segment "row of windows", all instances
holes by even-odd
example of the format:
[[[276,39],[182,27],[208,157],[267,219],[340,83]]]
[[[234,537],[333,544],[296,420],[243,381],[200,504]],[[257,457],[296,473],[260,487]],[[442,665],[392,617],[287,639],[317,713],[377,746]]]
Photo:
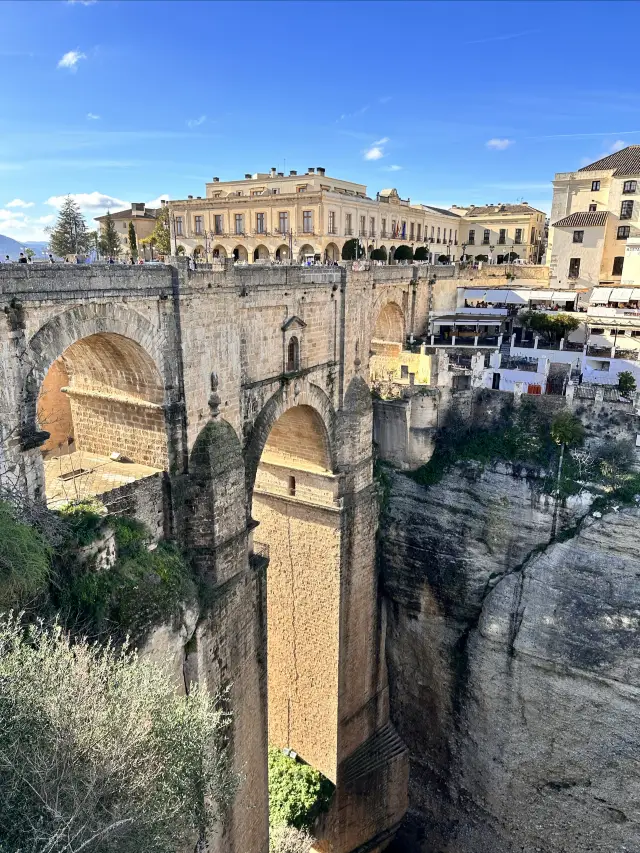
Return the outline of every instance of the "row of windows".
[[[388,236],[394,239],[422,240],[422,224],[410,222],[408,234],[406,221],[392,220],[389,235],[387,235],[387,221],[384,217],[381,221],[381,237],[385,238]],[[303,233],[313,234],[313,211],[303,211]],[[279,212],[278,217],[278,232],[289,233],[289,212]],[[255,213],[255,232],[259,234],[266,233],[265,213]],[[234,234],[239,235],[244,234],[244,214],[234,214]],[[224,235],[224,222],[223,215],[214,215],[213,232],[217,235]],[[194,234],[204,236],[204,217],[197,214],[194,218]],[[330,211],[328,215],[328,234],[337,234],[336,212]],[[175,236],[184,236],[184,217],[175,216]],[[348,212],[345,216],[345,232],[347,236],[353,235],[353,215]],[[367,219],[364,215],[359,217],[359,236],[367,236]],[[369,237],[375,237],[375,217],[370,217],[369,222]],[[448,233],[448,241],[457,243],[457,230],[449,228]],[[443,228],[442,242],[447,242],[447,228]],[[441,227],[437,227],[437,242],[441,242]],[[435,239],[435,228],[431,225],[431,239]],[[425,226],[425,240],[427,235]]]
[[[278,232],[287,234],[289,230],[289,212],[279,212],[278,217]],[[303,211],[303,233],[313,234],[313,211]],[[245,234],[244,219],[244,214],[235,214],[234,221],[234,234],[239,235]],[[266,233],[265,213],[257,213],[255,221],[255,232],[261,234]],[[224,220],[222,215],[214,215],[214,235],[224,235]],[[204,217],[197,214],[194,218],[194,234],[199,235],[204,235]],[[175,230],[176,236],[184,236],[184,220],[182,216],[175,216]]]
[[[624,182],[623,187],[623,194],[635,193],[637,190],[637,180],[629,180]],[[599,191],[601,187],[601,183],[599,179],[592,181],[591,190],[594,192]]]
[[[618,226],[617,231],[617,239],[627,239],[630,235],[630,226]],[[583,243],[584,239],[584,230],[573,230],[573,243]]]
[[[571,258],[569,264],[569,269],[568,278],[575,279],[579,278],[581,258]],[[624,256],[616,256],[613,261],[612,275],[617,276],[622,275],[624,260]]]
[[[524,228],[515,228],[514,244],[520,244],[523,242],[524,232]],[[500,244],[505,244],[507,240],[507,229],[499,229],[497,243]],[[483,235],[482,244],[488,245],[491,241],[491,229],[483,229]],[[468,233],[467,245],[475,245],[475,239],[476,231],[472,228]],[[535,243],[536,228],[532,228],[531,237],[531,242]]]

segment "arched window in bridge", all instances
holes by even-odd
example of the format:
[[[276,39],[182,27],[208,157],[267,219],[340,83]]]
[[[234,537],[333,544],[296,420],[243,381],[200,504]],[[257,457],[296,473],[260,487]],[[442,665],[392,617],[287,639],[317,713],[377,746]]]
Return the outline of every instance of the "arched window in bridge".
[[[299,362],[299,341],[296,336],[292,336],[289,341],[287,351],[287,372],[293,372],[298,370],[300,365]]]

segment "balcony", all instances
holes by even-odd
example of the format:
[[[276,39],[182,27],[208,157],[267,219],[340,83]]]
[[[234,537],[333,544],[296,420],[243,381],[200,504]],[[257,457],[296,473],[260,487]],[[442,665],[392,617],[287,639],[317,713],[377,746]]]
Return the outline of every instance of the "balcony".
[[[603,306],[589,306],[587,309],[587,315],[589,318],[594,317],[640,317],[640,309],[636,308],[623,308]]]
[[[483,238],[481,245],[490,245],[490,240],[484,240]]]
[[[387,234],[386,230],[382,230],[380,235],[381,239],[387,239]]]
[[[499,238],[497,242],[498,245],[506,245],[506,239],[504,238]]]
[[[369,233],[370,238],[374,238],[376,237],[376,233],[375,229],[371,229]]]
[[[366,229],[360,229],[359,236],[364,237],[368,236],[367,235],[367,233]]]
[[[353,230],[350,228],[345,228],[345,236],[352,236],[353,234]]]

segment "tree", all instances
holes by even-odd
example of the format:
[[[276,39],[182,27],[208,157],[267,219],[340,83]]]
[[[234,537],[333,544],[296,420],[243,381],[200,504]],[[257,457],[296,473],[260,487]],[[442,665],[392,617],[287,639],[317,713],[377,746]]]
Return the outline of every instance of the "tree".
[[[135,229],[133,222],[130,222],[128,228],[128,240],[130,252],[134,260],[137,259],[138,252],[137,247],[137,239]]]
[[[370,257],[373,260],[387,261],[387,252],[385,247],[379,247],[381,248],[376,248],[372,250]]]
[[[28,247],[24,249],[24,253],[26,257],[30,260],[35,256],[35,252],[32,248]]]
[[[281,824],[270,828],[269,839],[269,849],[270,853],[308,853],[310,852],[315,839],[306,831],[285,824]]]
[[[425,261],[429,259],[429,254],[428,249],[424,246],[420,246],[415,250],[414,257],[415,261]]]
[[[286,755],[276,748],[270,748],[268,759],[269,797],[269,819],[272,826],[283,824],[306,830],[311,827],[316,817],[321,813],[327,811],[334,788],[333,784],[317,770]]]
[[[512,251],[511,251],[504,255],[503,258],[503,263],[511,263],[515,260],[519,258],[519,256],[516,252]]]
[[[89,240],[86,222],[77,203],[68,195],[62,206],[55,226],[45,229],[49,236],[49,247],[52,254],[62,257],[72,254],[81,254],[86,252],[89,244]]]
[[[629,396],[635,392],[636,388],[636,382],[633,374],[629,371],[621,371],[618,375],[618,391],[624,396]]]
[[[401,245],[396,248],[394,255],[394,260],[399,261],[409,261],[413,260],[413,250],[410,246],[406,245]]]
[[[449,259],[447,255],[441,254],[440,254],[438,258],[438,261],[443,264],[448,262]]]
[[[475,261],[478,262],[487,262],[488,260],[488,255],[480,254],[475,256]]]
[[[140,242],[150,245],[161,255],[171,255],[171,250],[170,229],[169,210],[168,206],[164,205],[160,209],[157,215],[155,227],[151,235]]]
[[[539,311],[528,310],[523,312],[519,315],[519,320],[523,326],[541,334],[548,341],[550,341],[565,337],[569,333],[576,330],[579,326],[581,321],[578,316],[573,315],[562,312],[555,314],[549,314]]]
[[[343,246],[341,256],[343,260],[355,260],[364,257],[365,251],[357,238],[353,238],[346,241]]]
[[[110,211],[107,211],[106,220],[102,228],[101,235],[99,241],[99,248],[100,254],[104,257],[108,257],[117,256],[120,252],[121,247],[120,238],[116,230],[116,226]]]
[[[565,449],[568,446],[573,446],[581,444],[584,438],[584,427],[579,418],[570,412],[565,410],[558,413],[552,421],[550,433],[553,441],[560,446],[560,455],[559,459],[556,486],[557,493],[559,494]]]
[[[192,687],[188,696],[179,696],[166,671],[126,649],[120,652],[83,641],[72,643],[57,624],[50,630],[36,624],[25,628],[18,617],[9,614],[0,621],[0,787],[0,836],[7,850],[58,853],[169,853],[205,837],[233,795],[234,781],[222,743],[227,720],[206,690]]]

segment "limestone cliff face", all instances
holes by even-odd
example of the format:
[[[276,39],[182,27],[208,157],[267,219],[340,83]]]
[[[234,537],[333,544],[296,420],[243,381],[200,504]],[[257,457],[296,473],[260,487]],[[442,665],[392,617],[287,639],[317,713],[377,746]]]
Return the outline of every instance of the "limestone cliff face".
[[[587,511],[578,501],[555,516],[553,503],[537,494],[534,484],[504,467],[470,475],[458,470],[447,475],[441,483],[426,490],[401,474],[394,474],[382,545],[382,568],[388,608],[387,646],[393,719],[411,754],[410,813],[394,849],[419,853],[620,853],[640,850],[640,639],[640,510],[627,509],[573,526]],[[550,543],[553,529],[566,532]]]

